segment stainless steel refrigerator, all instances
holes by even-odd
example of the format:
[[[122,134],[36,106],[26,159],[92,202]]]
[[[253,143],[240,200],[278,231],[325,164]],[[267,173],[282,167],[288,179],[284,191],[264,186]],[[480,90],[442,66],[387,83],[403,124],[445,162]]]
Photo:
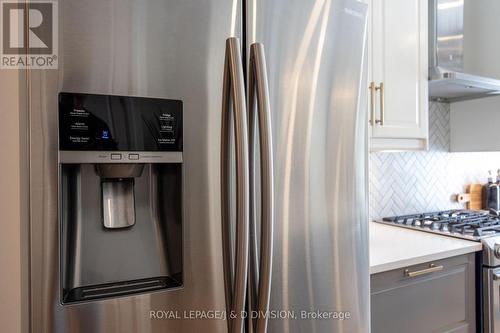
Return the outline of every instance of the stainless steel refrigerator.
[[[369,332],[369,279],[367,195],[367,146],[366,83],[366,5],[356,0],[148,0],[59,0],[59,70],[29,70],[27,84],[30,130],[30,326],[32,332],[152,333],[165,332],[319,332],[357,333]],[[58,97],[61,92],[180,100],[183,108],[182,205],[182,284],[176,287],[65,304],[62,295],[61,195],[60,155],[58,151]],[[215,311],[234,311],[236,318],[204,318]],[[247,320],[238,314],[244,309],[259,312],[258,318]],[[318,312],[327,313],[328,319],[318,318]],[[170,314],[171,318],[161,318],[161,311]]]

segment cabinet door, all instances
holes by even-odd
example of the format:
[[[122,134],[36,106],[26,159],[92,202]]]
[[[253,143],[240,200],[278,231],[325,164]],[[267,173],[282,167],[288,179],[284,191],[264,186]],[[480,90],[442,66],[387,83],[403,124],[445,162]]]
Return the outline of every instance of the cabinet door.
[[[372,0],[371,7],[371,22],[369,36],[371,75],[372,80],[378,89],[373,91],[374,97],[371,114],[375,121],[372,125],[372,150],[393,149],[426,149],[428,134],[428,91],[427,16],[427,0]],[[384,89],[379,89],[382,82]]]
[[[475,315],[475,265],[474,254],[468,254],[435,261],[401,269],[371,275],[371,333],[428,333],[432,332],[449,333],[474,333],[476,328]],[[432,263],[438,270],[424,274]]]

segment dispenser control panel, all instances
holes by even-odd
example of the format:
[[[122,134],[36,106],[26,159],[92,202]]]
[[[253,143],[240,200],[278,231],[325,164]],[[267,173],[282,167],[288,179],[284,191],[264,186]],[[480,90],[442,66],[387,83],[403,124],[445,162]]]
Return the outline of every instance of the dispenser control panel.
[[[65,151],[182,151],[182,101],[178,100],[151,98],[73,93],[59,93],[59,149]],[[134,154],[122,154],[131,160],[135,158]]]

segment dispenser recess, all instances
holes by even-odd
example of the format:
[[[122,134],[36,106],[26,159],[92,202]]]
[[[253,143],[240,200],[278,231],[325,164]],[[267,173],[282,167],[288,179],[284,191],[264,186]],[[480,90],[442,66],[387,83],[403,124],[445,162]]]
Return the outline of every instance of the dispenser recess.
[[[182,180],[182,102],[177,100],[67,93],[60,93],[59,98],[59,163],[60,175],[59,188],[61,275],[61,303],[96,300],[183,286]]]

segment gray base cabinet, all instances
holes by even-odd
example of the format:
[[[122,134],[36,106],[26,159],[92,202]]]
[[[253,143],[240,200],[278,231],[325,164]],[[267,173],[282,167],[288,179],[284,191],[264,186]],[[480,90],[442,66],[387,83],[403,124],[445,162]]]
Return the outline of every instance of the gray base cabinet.
[[[443,332],[456,333],[475,332],[475,254],[468,254],[376,274],[371,275],[371,333],[439,333]]]

